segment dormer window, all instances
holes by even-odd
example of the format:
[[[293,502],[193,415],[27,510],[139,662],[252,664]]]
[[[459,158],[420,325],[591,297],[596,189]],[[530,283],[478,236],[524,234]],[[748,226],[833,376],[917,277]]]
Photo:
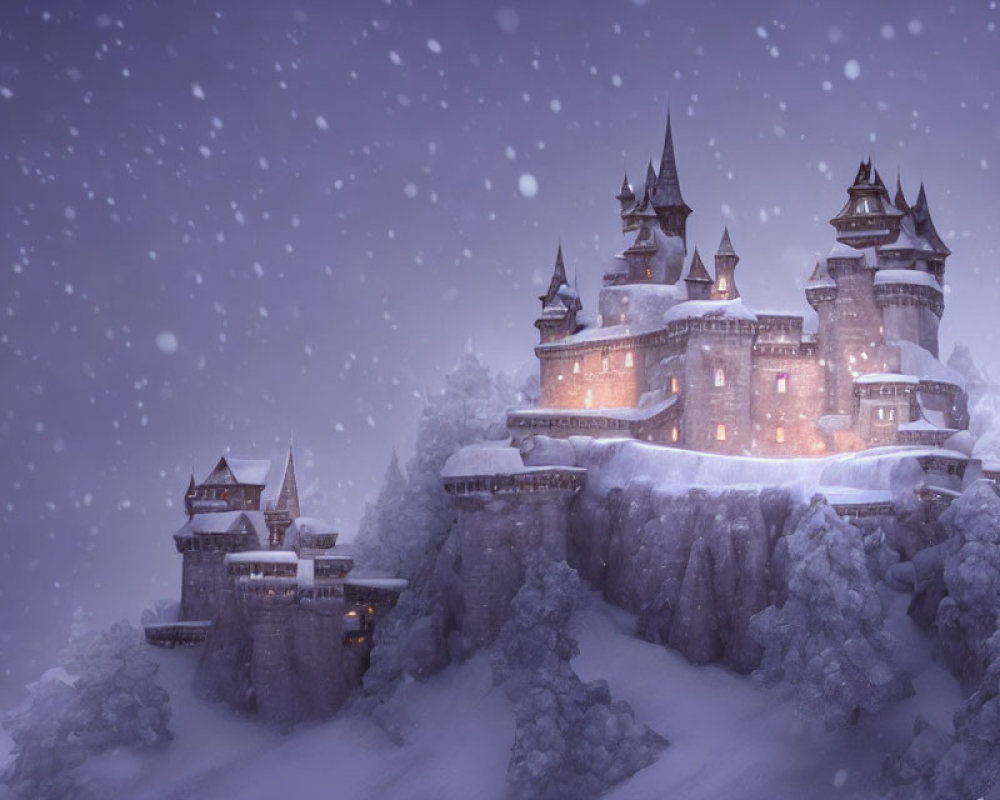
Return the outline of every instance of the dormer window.
[[[724,369],[720,367],[716,369],[714,375],[714,386],[719,388],[726,386],[725,375]]]

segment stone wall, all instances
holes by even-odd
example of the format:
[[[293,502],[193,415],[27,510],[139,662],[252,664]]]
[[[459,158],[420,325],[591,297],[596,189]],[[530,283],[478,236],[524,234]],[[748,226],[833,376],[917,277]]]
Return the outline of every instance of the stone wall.
[[[753,438],[751,416],[752,350],[753,334],[693,329],[689,335],[685,358],[682,394],[685,411],[682,425],[680,446],[701,451],[737,454],[750,451]],[[716,370],[722,370],[724,386],[716,386]]]
[[[824,455],[826,447],[816,422],[823,411],[825,390],[824,372],[817,359],[815,350],[776,344],[758,344],[754,352],[752,397],[754,453],[766,456],[780,457]]]

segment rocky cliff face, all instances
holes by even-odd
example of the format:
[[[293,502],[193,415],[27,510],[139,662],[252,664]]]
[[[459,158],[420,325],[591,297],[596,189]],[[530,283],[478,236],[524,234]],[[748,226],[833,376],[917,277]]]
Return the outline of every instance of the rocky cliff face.
[[[746,635],[749,618],[774,600],[775,586],[771,561],[775,546],[798,504],[790,491],[782,488],[736,489],[713,492],[694,488],[680,493],[657,491],[650,480],[640,480],[604,494],[585,490],[572,509],[568,546],[569,559],[592,585],[603,592],[608,601],[639,614],[639,634],[650,640],[668,644],[696,663],[720,661],[742,672],[752,671],[759,664],[760,648]]]

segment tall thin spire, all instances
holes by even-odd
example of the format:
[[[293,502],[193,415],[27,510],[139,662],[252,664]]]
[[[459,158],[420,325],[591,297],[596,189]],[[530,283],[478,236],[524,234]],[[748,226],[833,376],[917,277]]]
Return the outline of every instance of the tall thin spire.
[[[663,151],[658,175],[653,194],[653,203],[656,208],[679,207],[686,207],[680,189],[672,133],[671,119],[668,111]]]
[[[736,254],[731,241],[727,225],[724,229],[723,236],[718,249],[716,255],[724,255],[735,256]]]
[[[290,443],[286,466],[275,510],[286,511],[292,520],[301,516],[297,486],[294,468],[293,449]]]
[[[906,200],[901,183],[901,178],[899,170],[897,168],[897,182],[895,195],[893,203],[894,206],[901,211],[905,212],[909,211],[909,206]]]
[[[555,297],[560,287],[564,285],[568,286],[568,282],[564,262],[561,241],[558,247],[556,261],[552,277],[548,289],[545,294],[539,297],[544,307],[550,304]]]

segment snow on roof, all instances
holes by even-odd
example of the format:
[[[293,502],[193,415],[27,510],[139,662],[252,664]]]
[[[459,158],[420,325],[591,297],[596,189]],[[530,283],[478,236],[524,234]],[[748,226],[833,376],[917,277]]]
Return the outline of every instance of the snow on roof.
[[[683,319],[710,319],[717,318],[756,321],[758,317],[743,304],[742,299],[738,298],[733,300],[724,301],[704,300],[692,300],[679,303],[665,313],[663,319],[667,323]]]
[[[505,442],[487,442],[465,446],[448,458],[441,472],[442,477],[472,476],[517,473],[524,473],[526,469],[518,451]]]
[[[935,290],[940,293],[944,292],[942,286],[932,274],[914,269],[881,269],[876,272],[874,279],[875,285],[892,284],[903,284],[924,286]]]
[[[830,259],[852,259],[863,258],[865,266],[870,267],[876,267],[878,263],[878,258],[874,247],[856,248],[838,240],[831,248],[827,257],[827,261]]]
[[[930,431],[934,432],[943,431],[951,431],[958,430],[945,425],[940,425],[930,421],[927,419],[923,418],[907,423],[903,423],[898,426],[898,430],[915,432]]]
[[[662,329],[663,324],[645,321],[638,324],[629,323],[616,325],[587,327],[577,333],[547,344],[538,345],[539,348],[556,348],[568,345],[625,338],[641,335]]]
[[[879,249],[893,251],[908,250],[929,252],[933,252],[934,248],[926,238],[922,237],[917,233],[912,217],[908,215],[901,220],[900,233],[896,241],[892,243],[880,246]]]
[[[335,529],[332,524],[319,518],[301,516],[292,521],[300,533],[314,534],[335,533]]]
[[[907,384],[915,385],[919,383],[919,378],[913,375],[894,373],[871,373],[857,376],[853,382],[856,384],[875,384],[884,383]]]
[[[245,511],[235,510],[224,512],[215,512],[200,514],[196,514],[179,529],[176,535],[183,536],[197,534],[221,534],[229,532],[235,527],[237,527],[241,517],[245,517],[258,535],[267,530],[262,511]]]
[[[250,563],[291,564],[296,563],[300,560],[294,551],[286,550],[260,550],[258,551],[246,551],[235,553],[228,553],[225,558],[226,563]]]
[[[272,463],[268,460],[234,459],[226,457],[226,463],[239,484],[244,484],[264,486]]]

